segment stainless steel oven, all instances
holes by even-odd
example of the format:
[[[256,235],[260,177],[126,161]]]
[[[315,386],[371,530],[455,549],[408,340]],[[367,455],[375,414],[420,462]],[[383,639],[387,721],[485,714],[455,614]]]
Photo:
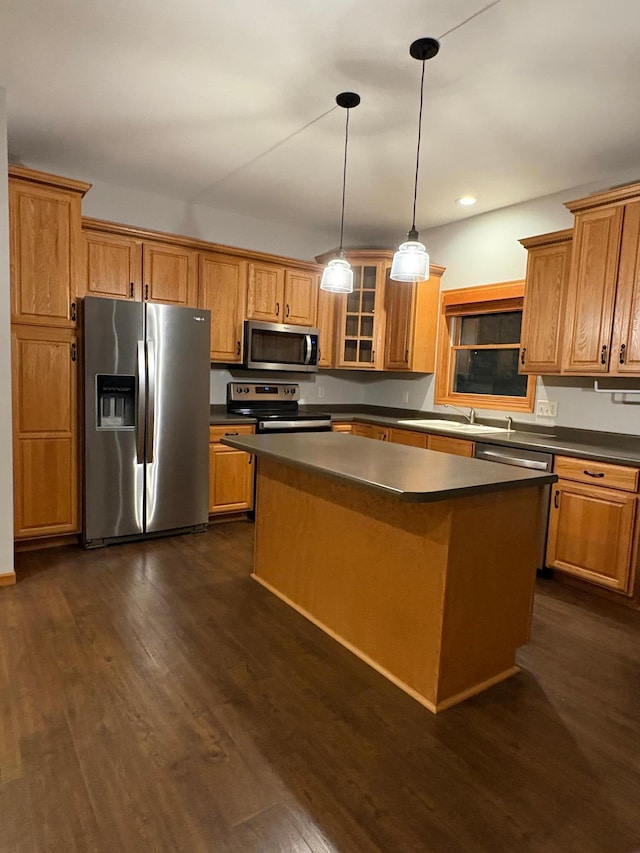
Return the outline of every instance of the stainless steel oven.
[[[245,321],[244,367],[252,369],[283,370],[289,371],[314,372],[318,370],[319,352],[319,329],[310,327],[255,321]]]

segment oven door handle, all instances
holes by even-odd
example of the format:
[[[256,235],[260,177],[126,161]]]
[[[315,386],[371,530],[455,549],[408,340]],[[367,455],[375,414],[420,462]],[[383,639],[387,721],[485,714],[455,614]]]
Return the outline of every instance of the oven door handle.
[[[311,336],[312,335],[308,334],[304,336],[304,355],[303,364],[308,365],[310,364],[312,348]]]

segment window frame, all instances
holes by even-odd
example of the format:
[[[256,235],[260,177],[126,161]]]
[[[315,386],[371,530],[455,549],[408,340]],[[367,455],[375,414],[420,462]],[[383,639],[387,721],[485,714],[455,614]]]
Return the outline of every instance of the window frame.
[[[521,412],[534,412],[537,376],[527,375],[527,392],[525,397],[457,393],[453,391],[454,362],[457,345],[454,340],[454,319],[463,316],[523,310],[525,284],[524,280],[520,280],[445,291],[441,295],[438,337],[435,390],[435,403],[441,406],[445,404],[483,409],[494,409]],[[520,342],[507,345],[496,345],[488,348],[520,349]]]

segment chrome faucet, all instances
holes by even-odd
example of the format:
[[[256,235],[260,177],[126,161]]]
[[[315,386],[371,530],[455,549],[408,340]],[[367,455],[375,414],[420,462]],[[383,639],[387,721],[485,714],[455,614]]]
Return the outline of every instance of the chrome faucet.
[[[513,431],[513,420],[511,416],[504,416],[507,422],[507,430],[509,431]]]
[[[474,424],[476,421],[476,412],[474,408],[470,407],[469,414],[465,414],[462,410],[455,406],[450,404],[445,404],[445,407],[451,408],[457,411],[461,414],[467,419],[469,424]]]

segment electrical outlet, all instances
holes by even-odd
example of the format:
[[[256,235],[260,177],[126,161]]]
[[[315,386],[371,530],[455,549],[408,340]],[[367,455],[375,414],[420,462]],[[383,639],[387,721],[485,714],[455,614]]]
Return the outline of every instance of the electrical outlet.
[[[402,402],[404,403],[408,403],[409,401],[409,393],[408,391],[404,391],[403,393],[402,391]]]
[[[325,394],[325,390],[323,386],[319,385],[321,386],[318,386],[318,398],[324,398]]]
[[[557,417],[558,409],[558,405],[557,401],[541,400],[537,402],[536,409],[536,414],[541,417],[546,417],[553,418]]]

